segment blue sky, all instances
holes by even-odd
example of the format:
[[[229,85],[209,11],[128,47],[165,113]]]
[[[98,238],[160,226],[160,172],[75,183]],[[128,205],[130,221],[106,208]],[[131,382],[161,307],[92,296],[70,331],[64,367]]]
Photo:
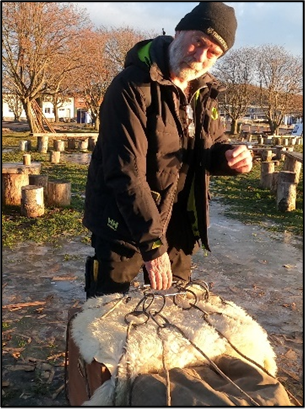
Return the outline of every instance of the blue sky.
[[[303,56],[303,33],[304,1],[292,2],[225,2],[235,8],[238,22],[238,29],[234,48],[254,46],[265,44],[278,45],[282,46],[294,56]],[[174,28],[183,16],[193,9],[200,2],[85,2],[78,2],[79,6],[86,9],[92,22],[98,27],[103,26],[108,28],[112,27],[116,28],[128,26],[144,31],[153,31],[160,34],[163,27],[168,35],[174,35]]]

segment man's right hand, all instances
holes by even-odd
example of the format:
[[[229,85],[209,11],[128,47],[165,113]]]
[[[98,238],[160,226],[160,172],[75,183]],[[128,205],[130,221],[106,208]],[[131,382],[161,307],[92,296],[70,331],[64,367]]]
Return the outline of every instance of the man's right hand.
[[[145,267],[148,273],[150,281],[151,288],[157,290],[162,290],[169,289],[172,284],[172,276],[171,265],[169,257],[167,253],[166,253],[157,258],[151,261],[145,262]]]

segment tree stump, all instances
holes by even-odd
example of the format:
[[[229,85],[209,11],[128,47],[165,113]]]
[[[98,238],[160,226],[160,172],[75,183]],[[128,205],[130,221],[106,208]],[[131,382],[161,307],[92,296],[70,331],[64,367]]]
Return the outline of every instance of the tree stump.
[[[287,156],[284,163],[283,167],[283,171],[290,171],[295,173],[295,183],[298,184],[300,179],[300,175],[302,167],[302,163],[296,160],[296,158],[294,158]]]
[[[262,136],[258,136],[258,143],[259,145],[263,145],[264,143],[264,138]]]
[[[273,154],[272,150],[263,149],[261,152],[261,160],[264,161],[271,161],[272,159]]]
[[[43,192],[44,188],[40,186],[30,185],[22,187],[21,208],[21,215],[28,217],[36,217],[44,215],[44,196]]]
[[[276,195],[277,192],[278,180],[279,171],[276,171],[272,173],[272,184],[270,190],[273,195]]]
[[[284,146],[288,146],[289,144],[288,138],[285,137],[283,140],[283,144]]]
[[[87,138],[84,140],[79,141],[79,150],[84,152],[87,151],[88,151],[88,138]]]
[[[265,161],[261,163],[261,176],[260,187],[264,189],[271,189],[272,183],[272,175],[274,171],[275,167],[275,163],[272,161]]]
[[[61,154],[60,151],[56,151],[52,150],[50,152],[50,162],[56,164],[58,164],[60,162],[60,158]]]
[[[97,137],[89,137],[88,142],[88,149],[89,151],[93,151],[95,147],[97,141]]]
[[[37,139],[37,151],[40,153],[47,153],[48,149],[49,136],[38,136]]]
[[[24,140],[20,141],[20,151],[31,151],[31,141],[29,140]]]
[[[282,145],[282,138],[280,137],[276,137],[275,141],[275,145],[280,145],[278,146]]]
[[[276,152],[276,159],[279,160],[284,160],[285,158],[284,154],[283,156],[283,151],[286,151],[286,148],[281,145],[277,145],[275,148]]]
[[[68,149],[71,150],[75,150],[76,148],[76,142],[74,138],[72,137],[73,138],[68,138]]]
[[[44,197],[45,201],[47,201],[47,191],[48,179],[48,175],[29,175],[29,185],[33,185],[43,187]]]
[[[53,144],[55,152],[56,151],[64,152],[65,150],[65,141],[63,140],[54,140]]]
[[[24,154],[23,157],[23,165],[31,165],[31,154]]]
[[[16,205],[20,206],[21,202],[21,188],[29,184],[29,174],[9,173],[2,173],[2,200],[5,205],[11,205],[15,206]]]
[[[280,171],[278,177],[276,203],[277,209],[282,212],[289,212],[296,209],[296,185],[295,181],[296,175],[294,172],[288,171]]]
[[[71,197],[71,183],[66,181],[54,180],[56,181],[48,181],[47,190],[47,201],[48,205],[55,206],[65,206],[70,205]]]

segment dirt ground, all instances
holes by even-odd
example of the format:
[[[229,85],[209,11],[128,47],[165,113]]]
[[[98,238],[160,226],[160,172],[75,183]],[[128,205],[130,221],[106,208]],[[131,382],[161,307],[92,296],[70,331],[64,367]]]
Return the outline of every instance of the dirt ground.
[[[84,289],[84,264],[87,255],[93,255],[92,249],[77,238],[71,240],[64,239],[58,246],[42,246],[31,243],[23,243],[13,249],[4,248],[2,252],[3,267],[2,296],[3,359],[2,364],[2,407],[69,407],[65,397],[64,380],[64,364],[67,315],[70,307],[79,306],[85,301]],[[224,216],[224,209],[216,199],[211,206],[211,226],[209,232],[212,252],[205,256],[201,251],[194,256],[193,279],[202,278],[210,285],[212,292],[234,302],[243,308],[264,327],[275,350],[279,369],[278,378],[297,401],[292,402],[297,405],[303,401],[303,240],[288,234],[270,233],[259,227],[245,225],[238,221],[229,219]]]

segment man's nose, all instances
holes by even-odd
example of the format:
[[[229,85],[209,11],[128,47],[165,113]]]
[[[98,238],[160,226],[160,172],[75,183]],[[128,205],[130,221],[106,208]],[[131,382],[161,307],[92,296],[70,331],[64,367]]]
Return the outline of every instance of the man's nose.
[[[196,61],[202,63],[206,61],[207,59],[207,53],[208,49],[206,48],[200,48],[200,47],[196,49],[195,53],[195,57]]]

